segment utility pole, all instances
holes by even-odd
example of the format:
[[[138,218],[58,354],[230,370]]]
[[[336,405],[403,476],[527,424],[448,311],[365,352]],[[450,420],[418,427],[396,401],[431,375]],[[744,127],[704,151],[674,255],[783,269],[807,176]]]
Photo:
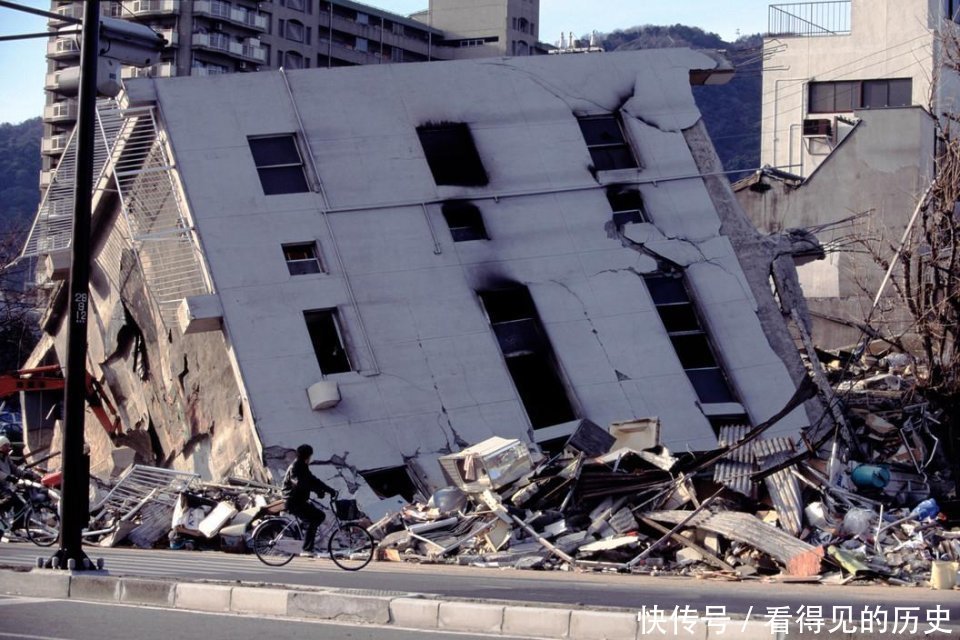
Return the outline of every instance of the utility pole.
[[[72,243],[72,260],[69,287],[69,310],[67,344],[68,349],[65,382],[65,422],[63,428],[61,520],[60,547],[49,563],[55,568],[86,570],[94,568],[82,548],[82,532],[89,519],[89,459],[84,449],[84,434],[86,390],[87,329],[89,312],[90,239],[92,195],[100,24],[100,0],[88,0],[84,4],[81,44],[79,106],[76,135],[77,151],[74,193],[74,213]]]

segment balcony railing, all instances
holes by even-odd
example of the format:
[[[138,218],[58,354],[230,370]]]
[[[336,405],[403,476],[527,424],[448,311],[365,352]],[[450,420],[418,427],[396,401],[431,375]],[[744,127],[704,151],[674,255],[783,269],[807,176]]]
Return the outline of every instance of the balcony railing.
[[[69,138],[69,134],[58,134],[42,140],[41,152],[45,154],[51,154],[56,155],[61,154],[66,147]]]
[[[226,34],[193,34],[192,43],[195,47],[215,50],[233,56],[256,62],[261,64],[266,62],[266,49],[258,44],[254,44],[257,40],[242,42],[234,42]]]
[[[218,0],[195,0],[193,7],[193,11],[198,14],[206,15],[252,29],[263,32],[267,31],[268,21],[266,16],[247,9],[243,7],[232,7],[229,3]]]
[[[44,109],[44,121],[51,122],[62,122],[75,121],[77,117],[78,109],[77,101],[72,100],[65,101],[46,105]]]
[[[70,36],[53,39],[48,42],[47,53],[48,57],[70,57],[79,56],[80,52],[80,47],[76,37]]]
[[[163,14],[179,14],[180,5],[180,0],[124,0],[123,5],[124,11],[134,15]]]
[[[170,62],[165,62],[146,67],[141,67],[124,66],[121,70],[121,77],[125,79],[143,77],[172,77],[176,75],[176,68],[174,64]]]
[[[772,36],[785,36],[808,37],[845,35],[851,33],[851,0],[834,0],[830,1],[770,5],[768,17],[768,33]]]

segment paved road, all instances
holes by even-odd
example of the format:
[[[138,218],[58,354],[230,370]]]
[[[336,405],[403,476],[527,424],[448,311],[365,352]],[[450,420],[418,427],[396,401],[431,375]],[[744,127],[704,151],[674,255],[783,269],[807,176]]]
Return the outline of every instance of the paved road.
[[[302,640],[306,638],[321,638],[325,640],[419,640],[423,638],[470,640],[490,640],[485,636],[367,626],[356,626],[284,619],[265,619],[233,614],[221,615],[121,605],[0,596],[0,640],[207,640],[225,638],[233,640],[261,639],[280,640]]]
[[[383,592],[420,592],[454,597],[616,607],[639,610],[644,607],[674,608],[688,606],[702,613],[706,606],[727,608],[725,613],[758,616],[766,613],[769,607],[789,606],[793,612],[801,605],[822,606],[828,615],[834,606],[852,606],[856,612],[867,606],[881,606],[893,613],[896,607],[917,606],[926,611],[939,606],[948,610],[951,626],[960,623],[960,599],[953,593],[919,588],[855,585],[840,586],[751,582],[738,582],[598,573],[541,572],[437,565],[417,565],[394,563],[375,563],[356,573],[341,571],[328,560],[296,559],[284,568],[271,568],[260,563],[255,556],[205,552],[86,547],[89,557],[103,557],[110,574],[195,580],[236,581],[362,589]],[[0,545],[0,566],[32,566],[38,555],[48,556],[52,551],[24,543]]]

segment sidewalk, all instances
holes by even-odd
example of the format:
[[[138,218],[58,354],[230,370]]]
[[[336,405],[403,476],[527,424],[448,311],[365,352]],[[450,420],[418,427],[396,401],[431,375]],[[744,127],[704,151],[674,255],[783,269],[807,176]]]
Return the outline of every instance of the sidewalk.
[[[774,633],[768,622],[759,620],[731,620],[727,622],[696,620],[675,622],[669,618],[641,621],[636,610],[589,607],[577,608],[545,606],[541,603],[470,601],[423,594],[350,589],[314,588],[273,584],[196,582],[109,576],[107,572],[86,573],[46,570],[16,571],[4,569],[0,571],[0,593],[18,596],[123,603],[197,611],[310,619],[441,631],[482,633],[494,635],[577,640],[637,640],[662,638],[764,640],[783,640],[792,636],[827,638],[834,640],[889,636],[897,639],[951,637],[960,637],[960,627],[943,624],[944,632],[924,633],[929,627],[921,620],[915,633],[870,634],[829,632],[832,620],[817,634],[808,629],[802,635],[794,622],[787,633]]]

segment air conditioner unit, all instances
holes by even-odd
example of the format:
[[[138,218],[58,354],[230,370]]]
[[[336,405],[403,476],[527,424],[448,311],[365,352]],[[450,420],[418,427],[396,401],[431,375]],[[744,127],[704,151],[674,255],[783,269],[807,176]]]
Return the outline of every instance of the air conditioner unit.
[[[823,118],[819,119],[803,119],[802,134],[805,137],[813,137],[830,138],[833,134],[833,120],[828,118]]]

